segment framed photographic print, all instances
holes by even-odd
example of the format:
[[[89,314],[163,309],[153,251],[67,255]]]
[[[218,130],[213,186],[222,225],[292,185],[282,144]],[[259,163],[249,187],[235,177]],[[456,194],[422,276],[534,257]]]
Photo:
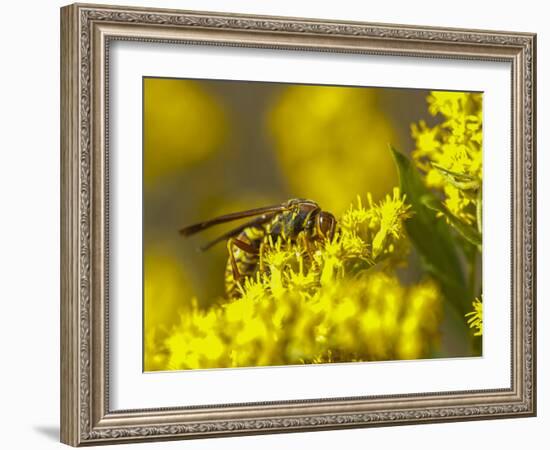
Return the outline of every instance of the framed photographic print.
[[[363,23],[75,4],[61,9],[62,317],[61,440],[71,445],[99,444],[527,416],[536,414],[535,289],[535,129],[535,34]]]

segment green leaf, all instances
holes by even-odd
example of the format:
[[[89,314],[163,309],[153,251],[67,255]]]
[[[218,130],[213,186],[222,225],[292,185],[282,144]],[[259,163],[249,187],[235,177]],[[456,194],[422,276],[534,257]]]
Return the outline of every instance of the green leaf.
[[[457,244],[448,225],[444,221],[437,218],[435,212],[426,206],[426,202],[437,202],[436,198],[425,186],[417,170],[406,156],[390,146],[391,151],[399,173],[401,191],[405,194],[415,214],[405,224],[408,233],[421,258],[424,267],[439,283],[445,296],[462,317],[468,310],[471,300],[468,294],[467,285],[460,260]]]
[[[438,200],[432,197],[425,196],[421,198],[422,203],[432,210],[443,214],[454,228],[467,240],[481,251],[482,239],[481,235],[476,228],[465,224],[454,215]]]

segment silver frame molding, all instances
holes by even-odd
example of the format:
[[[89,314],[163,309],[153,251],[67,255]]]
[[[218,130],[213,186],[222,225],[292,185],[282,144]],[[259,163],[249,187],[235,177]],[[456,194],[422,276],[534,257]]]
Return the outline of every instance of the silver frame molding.
[[[227,14],[76,4],[61,8],[61,441],[73,446],[142,441],[319,430],[529,416],[536,415],[536,212],[535,105],[536,34],[456,29]],[[477,61],[502,61],[511,63],[512,197],[512,330],[511,385],[509,389],[308,400],[147,410],[113,411],[109,408],[108,383],[108,210],[108,90],[109,44],[114,40],[128,40],[247,47],[458,59]]]

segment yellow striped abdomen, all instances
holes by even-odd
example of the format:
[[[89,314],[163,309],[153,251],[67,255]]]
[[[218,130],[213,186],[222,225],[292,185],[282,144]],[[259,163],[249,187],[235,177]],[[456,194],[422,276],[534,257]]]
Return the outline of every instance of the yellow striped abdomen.
[[[260,246],[265,236],[265,230],[261,227],[251,227],[245,229],[235,237],[236,239],[253,247],[256,251],[253,253],[247,252],[233,245],[232,248],[233,255],[240,277],[241,285],[246,277],[254,276],[258,268]],[[238,289],[237,281],[234,276],[231,261],[231,257],[229,257],[226,264],[225,275],[225,290],[228,298],[240,297],[240,293]]]

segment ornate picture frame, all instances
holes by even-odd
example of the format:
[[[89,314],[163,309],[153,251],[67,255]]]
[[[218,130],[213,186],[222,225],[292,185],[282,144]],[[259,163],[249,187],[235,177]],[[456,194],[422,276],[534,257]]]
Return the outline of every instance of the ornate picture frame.
[[[527,33],[438,28],[229,14],[75,4],[61,8],[61,441],[72,446],[175,439],[302,431],[514,417],[527,417],[536,415],[536,107],[536,35]],[[114,41],[129,41],[248,48],[459,60],[473,64],[477,61],[507,62],[511,68],[511,211],[511,330],[510,387],[504,388],[347,397],[343,398],[248,402],[200,406],[185,405],[131,410],[115,410],[110,406],[109,299],[110,272],[109,219],[109,68],[110,46]]]

